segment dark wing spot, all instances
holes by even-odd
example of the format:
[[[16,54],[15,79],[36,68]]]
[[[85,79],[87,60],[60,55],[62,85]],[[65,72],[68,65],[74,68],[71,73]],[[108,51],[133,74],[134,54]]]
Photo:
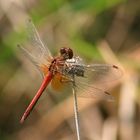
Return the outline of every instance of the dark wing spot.
[[[110,92],[109,94],[106,90],[104,93],[110,95]]]
[[[118,69],[118,66],[114,65],[113,64],[113,68]]]

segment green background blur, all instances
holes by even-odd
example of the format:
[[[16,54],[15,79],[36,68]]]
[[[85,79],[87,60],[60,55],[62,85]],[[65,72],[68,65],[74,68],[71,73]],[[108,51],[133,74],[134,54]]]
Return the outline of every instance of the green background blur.
[[[0,140],[76,140],[76,134],[73,113],[73,102],[72,95],[57,95],[49,91],[44,93],[39,102],[25,123],[21,125],[19,121],[25,109],[41,84],[41,78],[36,69],[28,59],[24,57],[17,47],[17,44],[28,44],[26,29],[26,22],[30,17],[35,25],[43,41],[49,48],[53,55],[56,55],[61,47],[69,47],[73,49],[76,55],[81,56],[88,63],[100,62],[103,63],[109,63],[119,65],[123,70],[123,77],[114,83],[111,83],[109,90],[115,98],[117,100],[112,103],[104,101],[99,101],[88,99],[78,99],[80,115],[81,140],[140,140],[140,98],[139,94],[140,90],[140,34],[140,0],[29,0],[0,0]]]

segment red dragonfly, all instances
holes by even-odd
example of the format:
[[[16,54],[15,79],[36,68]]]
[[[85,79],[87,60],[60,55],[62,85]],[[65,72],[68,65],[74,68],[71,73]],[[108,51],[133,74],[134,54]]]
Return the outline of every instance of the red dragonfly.
[[[39,89],[29,105],[25,111],[20,121],[22,123],[23,123],[30,113],[45,89],[48,85],[49,84],[51,84],[52,88],[56,90],[58,90],[62,88],[65,83],[70,84],[76,88],[77,88],[82,91],[83,95],[82,93],[80,96],[92,98],[96,98],[108,100],[112,100],[113,98],[109,93],[101,89],[100,88],[101,85],[107,82],[110,82],[114,80],[119,78],[122,74],[121,70],[118,66],[114,65],[106,64],[94,64],[88,65],[84,64],[82,59],[79,57],[74,56],[72,49],[64,47],[60,49],[60,55],[56,57],[53,57],[50,52],[48,48],[43,43],[41,40],[39,35],[34,25],[30,20],[28,23],[28,31],[31,38],[33,44],[32,47],[33,47],[32,51],[29,51],[23,47],[19,46],[20,48],[39,69],[43,74],[43,81]]]

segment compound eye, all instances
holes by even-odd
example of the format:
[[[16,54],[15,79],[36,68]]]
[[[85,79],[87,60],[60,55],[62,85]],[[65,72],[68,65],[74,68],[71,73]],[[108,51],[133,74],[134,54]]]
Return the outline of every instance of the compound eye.
[[[64,47],[60,49],[60,53],[61,55],[66,53],[66,48]]]
[[[69,59],[72,59],[73,55],[73,53],[72,49],[68,48],[67,52],[68,52]]]

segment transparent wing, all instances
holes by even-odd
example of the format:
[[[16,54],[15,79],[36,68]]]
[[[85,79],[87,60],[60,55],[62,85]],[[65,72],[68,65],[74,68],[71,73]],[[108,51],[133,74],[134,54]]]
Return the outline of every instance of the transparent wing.
[[[53,59],[51,54],[48,48],[47,49],[47,45],[46,47],[41,40],[39,35],[34,25],[31,20],[28,20],[27,23],[27,33],[29,38],[30,44],[30,48],[26,49],[25,47],[20,47],[22,46],[18,45],[19,47],[22,51],[34,64],[38,66],[43,65],[48,65],[48,62],[49,64],[52,59]]]
[[[37,31],[36,27],[35,26],[30,19],[29,21],[28,19],[27,24],[27,30],[29,38],[32,44],[36,49],[37,47],[37,51],[41,51],[40,52],[48,57],[48,56],[51,57],[52,57],[52,56],[47,46],[44,45],[40,37],[38,32]],[[38,55],[38,52],[37,53]]]
[[[82,68],[84,71],[84,75],[85,76],[81,77],[76,76],[75,78],[76,86],[81,92],[80,96],[82,97],[93,98],[107,100],[112,101],[113,99],[113,97],[104,89],[106,89],[106,85],[111,85],[111,82],[116,80],[120,78],[121,77],[123,73],[121,69],[118,66],[106,64],[94,64],[92,65],[80,65],[83,67],[76,67],[78,68]]]
[[[77,83],[76,81],[76,88],[77,88],[79,92],[78,96],[80,97],[91,98],[101,100],[114,101],[114,100],[113,96],[106,91],[98,88],[96,87],[92,84],[84,83],[86,82],[82,80],[84,79],[80,79],[80,82],[79,79]]]
[[[88,80],[88,83],[93,83],[95,85],[100,87],[102,85],[108,84],[120,78],[121,78],[121,77],[123,74],[122,68],[121,70],[118,66],[109,64],[93,64],[91,65],[83,65],[84,73],[84,78],[85,76]]]

